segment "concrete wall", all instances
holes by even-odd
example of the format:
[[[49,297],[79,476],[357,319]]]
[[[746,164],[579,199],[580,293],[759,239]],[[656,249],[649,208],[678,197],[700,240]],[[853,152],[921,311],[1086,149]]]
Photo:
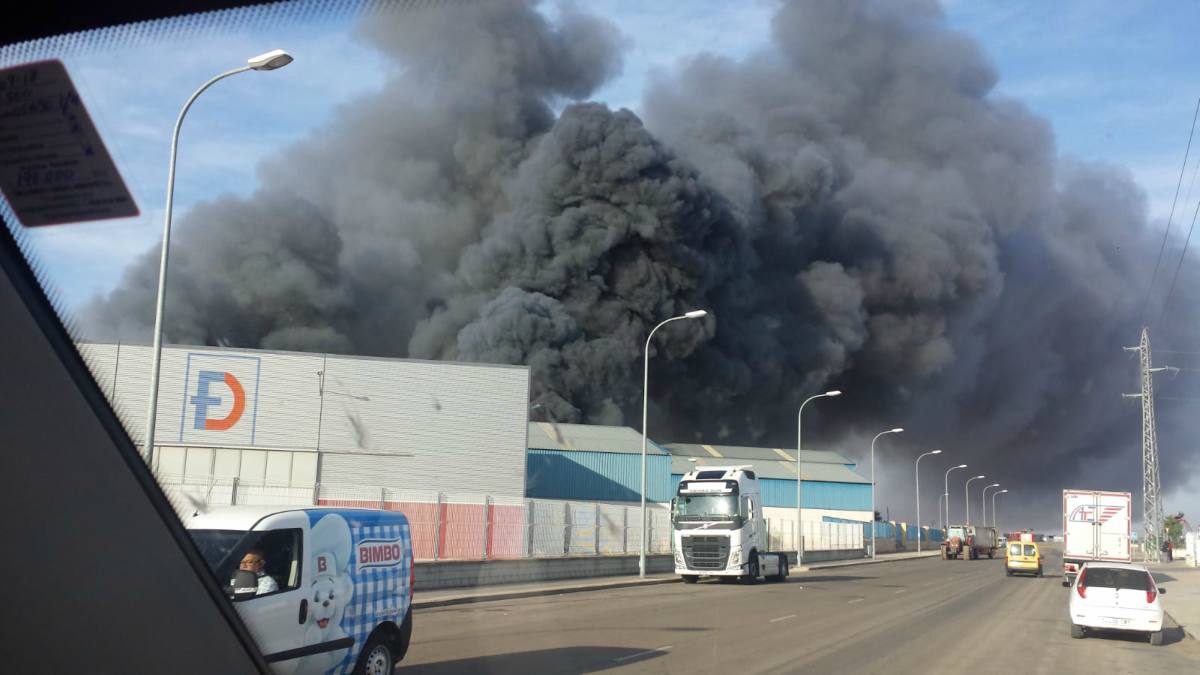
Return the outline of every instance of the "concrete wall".
[[[594,557],[553,558],[513,560],[417,562],[415,572],[417,593],[434,589],[488,586],[501,584],[612,576],[633,575],[638,573],[638,556],[598,556]],[[862,549],[831,551],[805,551],[805,563],[864,558],[867,552]],[[672,555],[647,555],[647,574],[670,574],[674,569]],[[789,564],[796,565],[795,551],[788,554]]]

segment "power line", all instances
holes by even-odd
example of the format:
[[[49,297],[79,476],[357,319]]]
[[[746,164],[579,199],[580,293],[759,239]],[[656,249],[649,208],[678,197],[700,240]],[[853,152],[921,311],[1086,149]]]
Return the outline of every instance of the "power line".
[[[1198,215],[1200,215],[1200,200],[1198,200],[1196,209],[1193,216],[1180,258],[1167,295],[1160,311],[1160,317],[1166,310],[1172,297],[1175,286],[1187,252],[1190,241]]]
[[[1145,313],[1148,302],[1153,289],[1165,250],[1182,182],[1185,173],[1198,116],[1200,118],[1200,98],[1198,98],[1189,137],[1185,151],[1185,155],[1172,204],[1167,225],[1163,238],[1155,268],[1142,305],[1142,314],[1139,319],[1139,325],[1144,325]]]

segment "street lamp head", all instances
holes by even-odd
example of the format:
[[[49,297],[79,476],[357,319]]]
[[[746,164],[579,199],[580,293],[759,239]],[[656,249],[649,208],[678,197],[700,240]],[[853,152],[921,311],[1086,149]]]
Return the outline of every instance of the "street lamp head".
[[[941,454],[942,452],[942,450],[938,449],[937,450],[933,450],[930,454]]]
[[[996,494],[1007,493],[1010,491],[1008,489],[1004,489],[997,492],[999,493]]]
[[[832,390],[830,391],[826,392],[822,395],[828,397],[834,397],[839,396],[843,393],[839,390]]]
[[[994,483],[986,487],[988,488],[997,487],[1001,486],[1000,485],[999,483]]]
[[[899,433],[904,431],[904,429],[902,428],[894,428],[890,430],[890,433]]]
[[[972,480],[985,478],[987,476],[983,475],[979,475],[975,477]]]
[[[695,319],[704,317],[708,314],[706,310],[694,310],[686,313],[684,316],[689,319]]]
[[[290,54],[280,49],[276,49],[250,58],[247,61],[248,66],[254,70],[267,71],[278,69],[287,65],[294,60]]]
[[[968,465],[964,463],[965,464],[961,464],[954,468],[960,469],[963,468],[967,468]]]

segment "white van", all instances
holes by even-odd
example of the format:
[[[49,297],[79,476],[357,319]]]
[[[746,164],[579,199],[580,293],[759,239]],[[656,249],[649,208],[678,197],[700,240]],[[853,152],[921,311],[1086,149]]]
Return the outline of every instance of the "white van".
[[[274,507],[218,507],[185,519],[185,525],[242,617],[274,671],[283,675],[327,673],[390,673],[408,649],[412,630],[413,555],[408,520],[399,512],[341,508],[298,508]]]

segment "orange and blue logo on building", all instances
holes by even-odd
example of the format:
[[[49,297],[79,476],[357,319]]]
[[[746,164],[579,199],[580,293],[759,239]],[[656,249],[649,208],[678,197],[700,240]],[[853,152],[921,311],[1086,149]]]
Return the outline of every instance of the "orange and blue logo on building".
[[[261,364],[259,357],[199,352],[189,353],[185,373],[184,405],[180,428],[180,442],[209,439],[216,440],[217,436],[209,433],[218,431],[222,442],[240,441],[245,444],[253,444],[254,440],[258,380]]]

